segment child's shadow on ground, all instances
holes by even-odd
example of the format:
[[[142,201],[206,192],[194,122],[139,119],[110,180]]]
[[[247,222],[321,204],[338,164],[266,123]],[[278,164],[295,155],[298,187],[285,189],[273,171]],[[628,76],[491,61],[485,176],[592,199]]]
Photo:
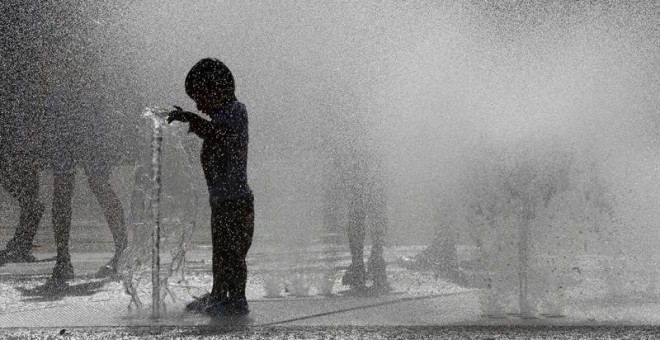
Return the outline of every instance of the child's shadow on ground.
[[[15,288],[25,297],[29,297],[23,302],[40,302],[61,300],[65,297],[70,296],[91,296],[101,291],[104,285],[111,280],[103,280],[74,284],[70,284],[66,282],[62,282],[54,283],[48,280],[45,284],[39,285],[33,288],[17,287]]]

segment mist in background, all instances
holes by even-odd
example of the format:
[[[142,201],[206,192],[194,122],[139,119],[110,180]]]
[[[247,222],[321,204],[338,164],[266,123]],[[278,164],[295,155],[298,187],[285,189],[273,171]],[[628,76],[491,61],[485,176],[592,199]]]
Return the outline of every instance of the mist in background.
[[[62,16],[80,19],[65,29],[67,38],[81,32],[75,27],[91,27],[84,35],[100,56],[85,74],[106,74],[109,80],[97,91],[107,95],[107,120],[127,126],[116,140],[118,150],[130,151],[140,113],[143,107],[177,105],[194,110],[194,103],[186,96],[182,85],[188,70],[198,59],[211,56],[223,60],[233,72],[237,83],[237,97],[246,104],[250,117],[249,181],[255,194],[256,221],[255,244],[281,239],[304,245],[321,228],[329,155],[352,145],[365,145],[383,155],[382,177],[387,185],[390,244],[427,244],[439,225],[454,225],[463,242],[469,242],[465,198],[471,169],[491,163],[488,150],[505,150],[516,159],[541,159],[547,144],[572,150],[578,159],[588,159],[614,208],[609,223],[616,227],[624,244],[653,253],[660,234],[657,229],[659,214],[658,124],[660,83],[660,7],[650,2],[610,2],[441,1],[327,2],[279,1],[274,3],[214,1],[141,1],[100,5],[77,4],[69,11],[47,20],[61,20]],[[523,153],[517,153],[519,144],[527,147]],[[66,51],[57,58],[68,60]]]

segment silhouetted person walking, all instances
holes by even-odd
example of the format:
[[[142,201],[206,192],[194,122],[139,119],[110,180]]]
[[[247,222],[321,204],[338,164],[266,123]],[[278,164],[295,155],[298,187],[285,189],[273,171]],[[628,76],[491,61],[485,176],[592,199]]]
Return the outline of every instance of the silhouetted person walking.
[[[105,48],[100,43],[108,31],[96,29],[94,16],[110,8],[92,7],[86,3],[84,12],[78,2],[50,3],[35,3],[7,0],[2,4],[4,20],[0,26],[3,30],[3,64],[7,69],[0,87],[2,98],[8,100],[2,107],[2,141],[7,134],[22,157],[8,159],[35,160],[37,165],[2,161],[2,185],[22,204],[21,222],[5,253],[18,259],[30,257],[16,254],[29,254],[43,206],[38,201],[38,170],[50,168],[53,172],[53,226],[57,247],[57,261],[52,275],[56,282],[74,277],[68,246],[71,226],[72,198],[75,181],[75,168],[79,165],[85,169],[91,189],[99,202],[110,227],[115,244],[115,257],[98,272],[101,277],[116,272],[117,257],[126,246],[126,231],[121,203],[109,183],[111,167],[126,159],[125,154],[131,139],[121,131],[127,120],[123,112],[128,101],[123,88],[130,88],[130,82],[125,79],[119,88],[115,74],[127,74],[121,69],[109,71],[101,60]]]

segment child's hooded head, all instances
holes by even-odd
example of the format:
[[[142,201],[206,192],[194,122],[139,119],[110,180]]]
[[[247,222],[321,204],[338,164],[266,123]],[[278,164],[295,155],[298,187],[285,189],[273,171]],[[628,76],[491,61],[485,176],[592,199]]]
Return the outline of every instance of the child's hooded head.
[[[197,62],[188,73],[185,82],[185,91],[197,104],[200,111],[209,111],[229,101],[235,100],[235,84],[233,76],[231,72],[227,66],[219,60],[214,58],[204,58]]]

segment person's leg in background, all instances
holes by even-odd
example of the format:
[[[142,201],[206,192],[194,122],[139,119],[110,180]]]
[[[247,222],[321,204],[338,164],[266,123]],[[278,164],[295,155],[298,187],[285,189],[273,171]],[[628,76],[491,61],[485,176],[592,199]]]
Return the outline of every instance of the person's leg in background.
[[[8,241],[5,250],[0,251],[0,265],[7,263],[32,262],[36,260],[32,254],[33,242],[36,235],[39,224],[44,211],[44,205],[41,201],[39,195],[39,174],[37,170],[26,165],[16,163],[2,160],[0,167],[0,184],[13,198],[17,200],[20,208],[20,214],[18,226],[16,228],[13,238]]]
[[[366,215],[364,202],[364,198],[361,193],[353,193],[353,197],[349,203],[348,222],[347,230],[349,245],[351,256],[351,262],[342,279],[343,284],[359,289],[364,287],[366,282],[366,274],[363,257],[364,248]]]
[[[90,189],[97,199],[105,217],[112,235],[114,244],[114,254],[111,260],[97,271],[96,277],[104,277],[116,275],[120,257],[128,246],[128,239],[123,206],[118,196],[110,184],[111,167],[103,165],[95,165],[93,166],[86,166],[85,169]]]
[[[53,175],[53,192],[52,213],[53,227],[57,251],[55,268],[53,270],[52,279],[58,281],[73,279],[74,273],[69,248],[72,211],[72,201],[75,184],[75,176],[76,172],[72,162],[68,162],[69,164],[60,165],[55,167]]]
[[[368,271],[367,275],[373,282],[373,287],[379,289],[389,289],[386,270],[386,263],[383,256],[388,224],[386,199],[384,190],[380,188],[372,188],[372,196],[369,201],[370,203],[368,220],[370,220],[370,232],[372,240],[372,244],[371,251],[368,263]]]

